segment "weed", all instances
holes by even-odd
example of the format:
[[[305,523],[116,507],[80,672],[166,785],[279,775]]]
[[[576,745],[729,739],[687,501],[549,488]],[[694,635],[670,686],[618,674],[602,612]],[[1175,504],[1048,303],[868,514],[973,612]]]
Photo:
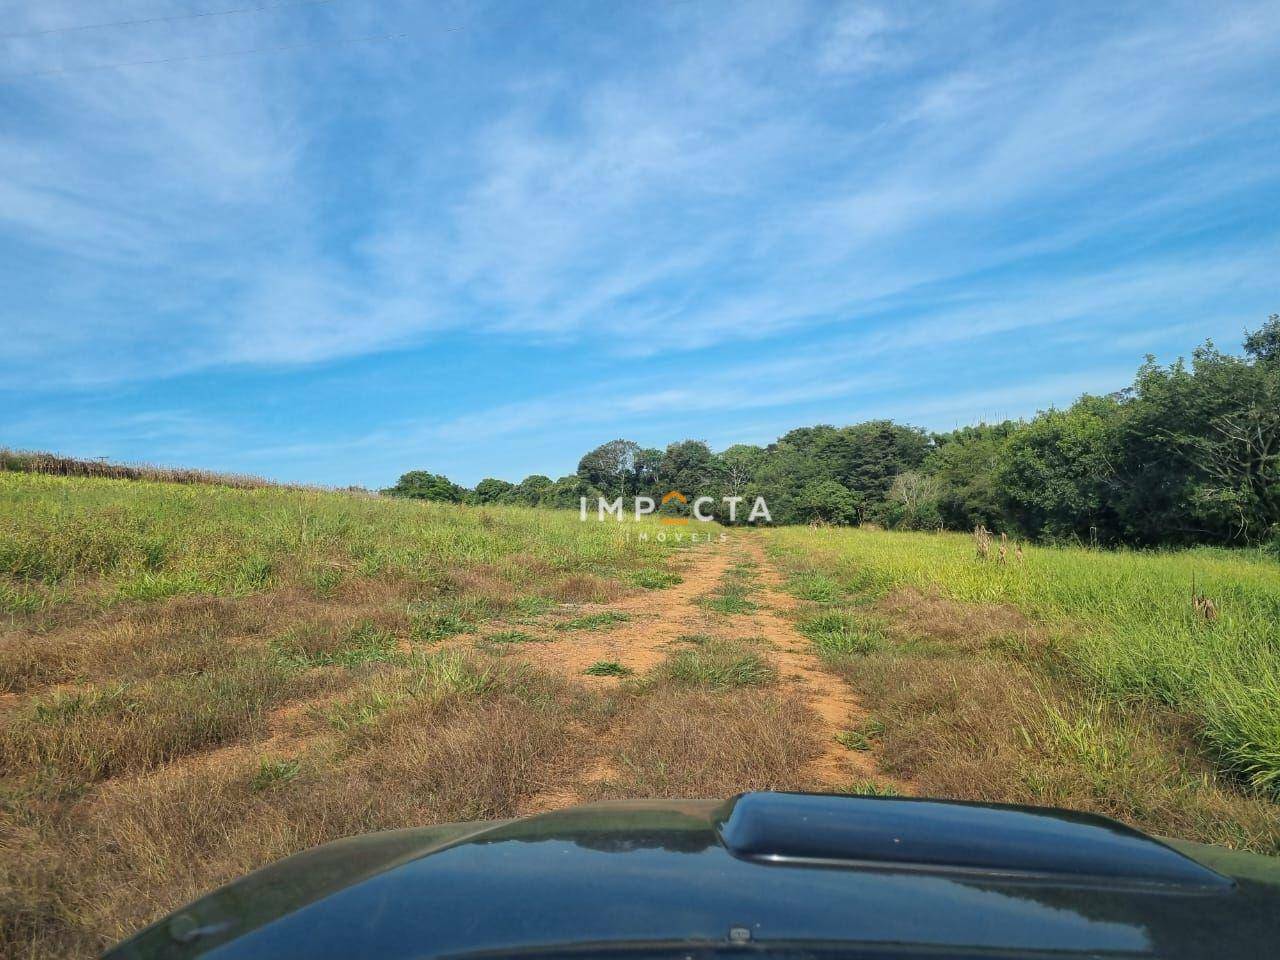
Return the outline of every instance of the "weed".
[[[413,639],[424,642],[435,642],[458,634],[475,632],[476,628],[475,624],[456,613],[410,606],[410,634]]]
[[[362,693],[327,710],[324,715],[331,726],[340,733],[349,733],[374,723],[395,704],[406,700],[406,695],[374,689]]]
[[[838,732],[834,737],[835,741],[849,750],[860,751],[867,751],[871,749],[873,740],[883,733],[884,727],[882,723],[873,720],[860,725],[853,729]]]
[[[513,606],[516,612],[530,618],[537,617],[556,608],[557,604],[555,600],[551,598],[535,594],[519,597]]]
[[[713,636],[706,634],[681,634],[676,637],[674,642],[691,644],[697,646],[705,645],[714,641]]]
[[[741,592],[727,590],[722,592],[701,598],[699,602],[704,608],[710,611],[725,614],[737,614],[750,613],[757,609],[757,605]]]
[[[678,686],[720,689],[771,684],[777,680],[776,670],[759,654],[745,648],[740,644],[727,641],[715,641],[690,649],[681,650],[671,655],[655,672],[656,677]]]
[[[301,759],[280,759],[262,758],[251,780],[252,790],[260,792],[279,787],[296,779],[301,770]]]
[[[662,589],[679,584],[683,579],[680,575],[663,569],[653,568],[645,568],[634,572],[630,576],[631,582],[644,589],[653,590]]]
[[[883,642],[883,636],[879,629],[862,618],[847,612],[832,610],[818,613],[803,618],[798,625],[799,631],[811,640],[821,653],[828,655],[855,654],[866,654],[880,648]]]
[[[623,677],[632,675],[634,671],[630,668],[616,661],[597,661],[584,670],[585,675]]]
[[[836,582],[824,574],[810,570],[805,570],[792,575],[788,580],[788,589],[796,598],[821,603],[835,603],[841,598],[841,592]]]
[[[891,785],[878,783],[870,779],[863,779],[851,783],[841,788],[840,792],[852,795],[878,797],[897,797],[902,794]]]
[[[505,630],[486,635],[483,640],[484,644],[496,645],[519,644],[533,642],[543,642],[547,638],[542,638],[517,630]]]
[[[612,611],[605,611],[586,615],[566,621],[557,625],[556,629],[563,631],[588,630],[598,630],[607,628],[616,624],[629,621],[630,617],[627,613]]]
[[[335,566],[319,566],[309,570],[306,575],[307,582],[313,592],[317,597],[326,598],[331,597],[338,585],[342,582],[343,574],[341,569]]]
[[[369,620],[363,620],[346,631],[338,631],[330,624],[310,624],[291,630],[272,645],[283,663],[291,667],[302,668],[333,665],[350,667],[369,662],[390,662],[399,655],[395,636]]]

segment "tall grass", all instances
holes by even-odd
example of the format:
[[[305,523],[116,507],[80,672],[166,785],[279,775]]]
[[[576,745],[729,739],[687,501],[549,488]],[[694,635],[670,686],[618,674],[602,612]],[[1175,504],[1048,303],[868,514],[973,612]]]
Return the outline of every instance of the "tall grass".
[[[799,565],[805,583],[821,582],[823,598],[882,595],[903,585],[968,603],[1012,605],[1042,624],[1053,645],[1051,655],[1097,693],[1113,700],[1155,703],[1187,716],[1204,748],[1223,771],[1259,789],[1280,795],[1280,566],[1261,553],[1203,549],[1170,552],[1100,551],[1077,548],[1028,547],[1023,563],[978,560],[968,536],[855,530],[782,529],[771,533],[771,546]],[[1205,619],[1192,604],[1192,584],[1216,605],[1217,619]]]
[[[629,536],[631,525],[580,522],[575,513],[506,507],[468,509],[450,505],[275,488],[246,489],[0,472],[0,612],[23,614],[78,600],[101,605],[193,594],[240,596],[284,585],[300,586],[323,596],[353,578],[414,580],[448,589],[450,573],[484,565],[496,578],[525,583],[545,582],[567,573],[590,575],[656,569],[667,551],[666,545]]]
[[[479,508],[268,486],[163,482],[8,470],[0,455],[0,847],[0,956],[88,956],[203,891],[307,845],[350,833],[436,822],[513,816],[536,795],[562,784],[597,751],[591,739],[607,715],[602,695],[530,667],[514,652],[534,637],[493,623],[521,624],[564,605],[607,601],[679,580],[665,566],[678,544],[638,538],[634,524],[580,522],[576,513],[506,507]],[[620,615],[582,612],[573,629],[601,629]],[[462,649],[459,634],[484,636],[484,650]]]
[[[281,487],[303,489],[298,485],[280,484],[252,475],[223,473],[183,468],[171,468],[145,464],[127,464],[73,458],[40,451],[17,451],[0,447],[0,471],[8,471],[70,476],[139,480],[193,484],[214,484],[238,488]]]

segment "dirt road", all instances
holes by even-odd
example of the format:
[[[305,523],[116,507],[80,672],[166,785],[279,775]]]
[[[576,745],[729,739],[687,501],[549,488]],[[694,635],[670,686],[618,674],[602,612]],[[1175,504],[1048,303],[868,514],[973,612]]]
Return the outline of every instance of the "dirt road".
[[[658,665],[691,637],[751,641],[777,670],[778,683],[774,691],[806,706],[822,749],[795,788],[839,790],[855,782],[881,778],[871,753],[847,749],[835,737],[866,718],[851,690],[837,677],[823,669],[808,640],[799,633],[788,614],[798,602],[783,590],[783,578],[766,555],[760,540],[748,534],[692,547],[684,558],[680,584],[603,605],[583,605],[573,613],[583,617],[611,612],[628,618],[601,629],[577,631],[540,629],[539,642],[524,644],[516,655],[591,686],[611,687],[623,682],[616,677],[585,675],[584,670],[598,662],[616,662],[640,675]],[[744,576],[752,609],[739,613],[712,611],[699,601],[713,594],[733,570]],[[530,809],[549,809],[579,802],[585,791],[568,784],[564,789],[535,799]],[[612,771],[604,758],[585,775],[589,782],[606,779]],[[735,697],[759,696],[762,688],[744,687],[734,692]]]

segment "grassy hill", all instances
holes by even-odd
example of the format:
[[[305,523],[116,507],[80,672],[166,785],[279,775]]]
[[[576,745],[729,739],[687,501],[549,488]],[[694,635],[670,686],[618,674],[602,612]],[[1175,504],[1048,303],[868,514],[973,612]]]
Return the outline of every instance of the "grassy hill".
[[[581,523],[575,514],[514,508],[470,508],[272,487],[254,489],[0,472],[0,880],[0,955],[86,955],[212,886],[297,849],[348,834],[409,824],[512,815],[515,803],[550,784],[577,753],[596,706],[555,678],[498,657],[439,646],[444,637],[476,634],[497,618],[510,623],[671,583],[669,547],[613,524]]]
[[[575,511],[449,505],[317,490],[0,471],[0,956],[88,956],[205,891],[289,853],[345,835],[410,825],[505,817],[601,797],[722,795],[763,787],[923,794],[1098,810],[1158,833],[1272,852],[1280,849],[1277,789],[1280,753],[1280,566],[1257,551],[1112,552],[1032,546],[980,560],[968,536],[847,529],[740,530],[684,551],[660,524],[581,523]]]

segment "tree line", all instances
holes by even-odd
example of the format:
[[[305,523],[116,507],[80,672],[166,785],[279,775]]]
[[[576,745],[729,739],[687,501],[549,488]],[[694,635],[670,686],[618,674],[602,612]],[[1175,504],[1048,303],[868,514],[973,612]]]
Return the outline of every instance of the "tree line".
[[[681,440],[658,450],[619,438],[585,453],[575,473],[558,479],[533,474],[517,484],[488,477],[470,490],[426,470],[406,473],[386,494],[474,504],[513,504],[576,509],[584,496],[594,509],[597,498],[660,497],[669,490],[713,498],[717,519],[729,520],[723,497],[766,498],[774,523],[876,524],[901,529],[972,529],[978,525],[1030,539],[1144,545],[1208,543],[1249,544],[1280,537],[1280,315],[1273,315],[1259,330],[1247,333],[1240,356],[1224,353],[1207,341],[1184,360],[1163,367],[1148,355],[1130,386],[1107,395],[1084,395],[1067,409],[1048,409],[1029,419],[977,425],[940,433],[881,419],[847,426],[821,425],[794,429],[766,446],[739,444],[717,452],[700,440]]]

